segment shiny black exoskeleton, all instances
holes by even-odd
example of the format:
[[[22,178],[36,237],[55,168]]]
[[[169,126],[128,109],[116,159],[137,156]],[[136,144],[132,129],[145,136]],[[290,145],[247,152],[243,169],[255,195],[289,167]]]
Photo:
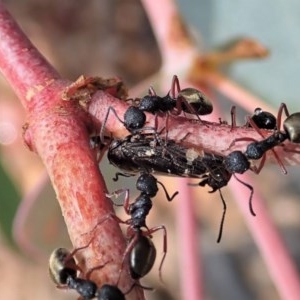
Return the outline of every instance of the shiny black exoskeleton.
[[[142,193],[138,196],[133,203],[129,203],[130,199],[129,194],[129,189],[122,189],[115,191],[111,194],[107,195],[109,197],[117,196],[121,194],[125,193],[125,197],[123,205],[126,213],[132,217],[128,220],[124,222],[131,226],[129,227],[135,229],[137,228],[139,229],[143,227],[147,228],[146,223],[146,218],[150,211],[152,207],[152,202],[151,198],[155,197],[158,191],[158,184],[160,184],[164,190],[166,196],[168,201],[172,201],[174,197],[179,193],[177,191],[170,197],[166,189],[163,184],[156,179],[152,174],[146,172],[142,172],[138,178],[136,184],[136,188]]]
[[[147,129],[156,130],[153,128],[144,128],[146,121],[146,116],[144,111],[154,113],[163,112],[161,113],[171,112],[174,114],[179,114],[183,111],[195,115],[205,115],[211,113],[213,109],[212,103],[210,101],[202,92],[193,88],[180,89],[178,77],[175,74],[172,81],[171,91],[173,96],[171,97],[169,92],[165,97],[159,97],[151,87],[149,90],[149,95],[145,96],[138,101],[138,107],[133,105],[128,107],[124,115],[124,120],[121,120],[116,111],[113,107],[109,107],[100,131],[100,136],[101,142],[104,142],[104,129],[111,111],[115,116],[125,127],[130,133],[136,133]],[[177,95],[175,98],[175,90],[177,87]]]
[[[152,202],[151,198],[155,197],[158,191],[158,183],[162,186],[169,202],[179,193],[176,191],[171,197],[162,183],[158,181],[151,173],[142,172],[139,177],[136,184],[136,188],[141,192],[134,202],[130,204],[129,201],[129,189],[121,189],[107,196],[110,197],[124,193],[125,193],[124,207],[125,211],[131,217],[126,221],[119,221],[128,225],[127,236],[129,243],[124,254],[124,260],[128,255],[129,261],[130,271],[133,279],[138,279],[146,275],[152,268],[154,264],[156,255],[156,249],[149,237],[153,233],[159,230],[163,230],[164,234],[164,255],[159,270],[160,278],[161,276],[161,267],[166,254],[166,230],[163,225],[149,229],[146,224],[146,218],[152,207]],[[141,230],[142,227],[146,228],[146,231]]]
[[[261,108],[257,108],[254,110],[254,114],[251,116],[251,120],[255,123],[258,128],[263,129],[273,130],[277,129],[277,122],[276,118],[272,113],[265,111],[264,112]],[[252,126],[251,125],[248,121],[248,126]]]
[[[118,287],[111,285],[105,284],[100,288],[92,281],[88,279],[78,278],[77,276],[77,272],[79,269],[75,261],[74,256],[77,251],[86,247],[81,247],[83,248],[75,249],[72,253],[64,248],[59,248],[54,250],[51,255],[49,261],[49,272],[52,279],[58,286],[65,286],[71,289],[76,290],[83,300],[88,300],[92,299],[97,298],[97,300],[125,300],[125,297]],[[95,268],[96,270],[103,266]]]
[[[125,127],[129,132],[134,133],[141,131],[141,130],[144,126],[146,122],[146,116],[144,112],[138,108],[134,106],[129,106],[124,115],[124,121],[121,120],[116,111],[113,107],[109,107],[109,108],[106,115],[101,127],[100,132],[100,139],[102,144],[104,144],[104,132],[105,128],[110,112],[112,112],[115,116]]]
[[[243,154],[233,159],[233,155],[225,157],[204,152],[200,153],[193,149],[184,147],[172,140],[167,140],[160,138],[158,141],[153,134],[139,134],[137,135],[131,135],[122,140],[114,140],[109,147],[108,158],[110,162],[119,168],[131,174],[143,171],[150,173],[156,172],[161,174],[174,175],[182,177],[197,178],[202,179],[198,185],[203,186],[207,185],[211,187],[213,192],[219,190],[224,209],[218,241],[220,241],[226,208],[225,202],[220,189],[226,186],[234,173],[234,169],[238,164],[239,170],[242,168],[244,172],[250,168],[249,160]],[[253,187],[236,178],[240,182],[250,189],[251,192],[249,200],[250,212],[255,216],[252,206]]]
[[[135,174],[142,171],[161,174],[195,178],[201,178],[204,174],[208,173],[211,165],[217,165],[222,166],[224,157],[204,152],[200,154],[194,150],[194,156],[190,154],[191,150],[179,144],[172,140],[166,140],[161,138],[157,140],[155,135],[151,134],[144,134],[130,135],[123,139],[114,139],[110,145],[107,156],[110,163],[123,170],[131,174]]]
[[[155,262],[156,256],[156,249],[153,243],[149,237],[144,235],[141,230],[137,230],[136,233],[137,237],[135,242],[129,254],[129,260],[130,272],[133,279],[137,280],[145,276],[152,268]]]
[[[173,114],[180,114],[183,110],[183,112],[192,114],[197,115],[205,115],[209,114],[213,111],[213,107],[211,101],[200,91],[194,88],[189,88],[181,89],[178,78],[175,74],[172,81],[171,90],[166,96],[163,97],[157,96],[153,88],[149,88],[149,94],[145,96],[138,101],[138,108],[143,111],[154,113],[163,113],[170,112]]]
[[[241,165],[230,162],[233,161],[233,157],[239,156],[240,157],[244,156],[244,160],[257,160],[263,158],[258,168],[252,168],[253,172],[259,173],[263,166],[265,161],[265,153],[270,150],[272,150],[278,162],[282,169],[283,173],[287,174],[287,172],[280,159],[276,153],[273,148],[277,146],[282,145],[284,141],[288,140],[293,143],[300,143],[300,113],[296,113],[289,115],[286,105],[282,103],[279,109],[278,113],[277,122],[275,126],[271,125],[275,130],[273,134],[262,140],[258,141],[254,140],[250,138],[243,138],[235,140],[232,144],[238,141],[253,141],[247,145],[245,152],[237,151],[233,151],[228,157],[228,164],[230,164],[230,172],[243,174],[247,169]],[[279,131],[281,119],[283,109],[287,116],[283,123],[283,127],[284,131]],[[257,123],[253,124],[249,117],[248,122],[261,134],[258,127],[256,129]]]

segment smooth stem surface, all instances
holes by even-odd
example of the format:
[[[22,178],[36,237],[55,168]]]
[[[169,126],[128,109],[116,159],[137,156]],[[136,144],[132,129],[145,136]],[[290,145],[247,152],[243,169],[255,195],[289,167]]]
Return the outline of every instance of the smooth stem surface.
[[[41,91],[44,87],[50,84],[55,80],[60,78],[59,74],[55,70],[32,44],[19,27],[6,9],[2,3],[0,3],[0,61],[1,71],[11,85],[21,101],[24,107],[28,109],[32,98],[36,93]]]
[[[240,196],[245,194],[245,187],[235,180],[230,181],[230,187],[235,195],[240,195],[236,200],[242,212],[247,224],[264,260],[276,287],[281,299],[290,300],[295,300],[299,299],[300,291],[300,281],[295,262],[292,259],[287,248],[271,218],[259,192],[256,188],[255,193],[254,191],[253,202],[254,208],[257,215],[255,218],[249,213],[249,206],[247,200],[247,196]],[[241,178],[244,181],[251,184],[250,177],[245,175]]]
[[[194,203],[192,199],[192,188],[188,184],[188,180],[182,178],[180,179],[174,178],[174,184],[179,187],[180,198],[176,203],[177,236],[178,244],[177,250],[179,254],[179,274],[182,294],[180,298],[182,299],[199,300],[204,299],[204,290],[201,270],[202,264],[199,244],[200,234],[197,229],[194,211]]]

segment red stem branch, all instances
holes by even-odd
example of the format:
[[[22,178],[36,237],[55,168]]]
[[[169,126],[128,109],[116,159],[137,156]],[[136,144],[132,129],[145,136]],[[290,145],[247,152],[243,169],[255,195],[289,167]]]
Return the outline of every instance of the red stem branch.
[[[0,4],[0,69],[19,97],[28,113],[28,120],[24,137],[27,145],[39,155],[45,165],[57,195],[73,245],[77,248],[88,244],[92,236],[96,236],[89,248],[80,252],[80,264],[83,270],[87,270],[99,265],[107,263],[104,268],[93,273],[93,278],[99,285],[105,283],[116,284],[123,257],[124,250],[126,245],[118,223],[114,219],[109,219],[98,226],[91,232],[99,220],[108,215],[114,213],[111,201],[105,197],[106,187],[98,166],[96,159],[89,146],[89,132],[92,128],[90,118],[76,102],[61,100],[62,93],[70,81],[62,80],[59,75],[31,43],[18,26],[2,4]],[[132,285],[132,281],[128,273],[128,266],[125,265],[119,286],[123,291],[127,291]],[[141,289],[136,289],[131,294],[129,299],[143,299]]]

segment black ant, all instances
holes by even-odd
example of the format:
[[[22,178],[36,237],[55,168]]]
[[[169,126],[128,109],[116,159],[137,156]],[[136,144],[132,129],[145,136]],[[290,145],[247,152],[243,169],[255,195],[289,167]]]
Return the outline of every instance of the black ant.
[[[146,122],[146,116],[144,111],[154,113],[173,111],[172,114],[179,115],[182,111],[196,115],[201,122],[199,115],[211,114],[213,107],[210,101],[203,93],[196,89],[192,88],[186,88],[181,90],[180,87],[178,78],[175,74],[172,81],[171,92],[172,96],[170,96],[170,92],[164,97],[157,96],[152,86],[149,90],[149,94],[138,100],[138,107],[133,105],[129,106],[124,115],[124,121],[122,121],[113,107],[109,107],[101,128],[100,133],[101,142],[103,141],[104,135],[104,128],[111,111],[116,117],[125,127],[130,133],[136,133],[142,130],[155,130],[156,127],[143,128]],[[175,98],[175,89],[177,89],[177,95]],[[176,113],[174,110],[176,107]]]
[[[258,174],[261,170],[264,165],[266,157],[265,153],[269,150],[273,151],[274,155],[284,174],[288,174],[283,164],[277,154],[273,148],[277,146],[282,144],[284,141],[288,140],[293,143],[300,143],[300,113],[295,113],[290,115],[285,104],[282,102],[278,111],[277,122],[275,127],[275,132],[271,135],[261,141],[257,141],[251,138],[240,138],[233,141],[229,147],[229,148],[234,144],[239,141],[254,141],[248,145],[244,154],[247,160],[255,160],[262,159],[258,167],[252,167],[251,170]],[[247,122],[263,137],[264,137],[260,131],[260,128],[254,123],[250,117],[248,117]],[[243,169],[238,165],[231,164],[233,173],[244,173]],[[281,119],[284,110],[287,117],[283,122],[283,127],[284,131],[280,131]],[[232,157],[236,152],[241,157],[241,151],[235,151],[230,154]]]
[[[134,202],[130,204],[129,201],[129,189],[120,189],[109,195],[107,197],[117,196],[125,192],[125,199],[123,205],[126,213],[132,217],[126,221],[119,220],[119,222],[129,225],[127,232],[127,236],[129,240],[129,243],[124,254],[124,260],[129,254],[129,262],[132,278],[137,280],[143,277],[152,269],[156,256],[156,250],[154,245],[149,238],[155,232],[159,230],[164,230],[164,243],[163,250],[164,254],[159,269],[159,275],[161,279],[161,270],[167,249],[167,235],[166,228],[162,225],[149,229],[146,224],[146,218],[152,207],[152,203],[151,198],[156,196],[158,189],[157,183],[159,183],[163,188],[169,202],[173,200],[173,199],[178,193],[177,191],[170,197],[164,185],[160,182],[151,174],[143,172],[139,177],[136,184],[136,188],[141,192]],[[141,230],[142,226],[146,228],[146,231]]]
[[[172,80],[171,89],[169,93],[163,97],[158,96],[152,87],[149,88],[149,94],[145,96],[138,101],[138,106],[140,110],[150,112],[154,114],[160,112],[165,113],[170,111],[173,114],[179,115],[183,110],[186,113],[197,115],[205,115],[209,114],[213,111],[213,107],[211,101],[200,91],[194,88],[189,88],[181,89],[180,86],[178,77],[174,75]],[[177,90],[177,96],[176,93],[176,88]],[[176,112],[173,110],[176,109]]]
[[[261,141],[255,141],[249,144],[248,145],[245,152],[239,151],[234,151],[224,157],[224,163],[223,161],[224,168],[217,166],[216,171],[213,171],[213,166],[210,166],[210,172],[207,176],[199,185],[203,186],[207,184],[213,188],[212,193],[218,189],[222,200],[224,209],[218,241],[220,240],[226,208],[226,204],[221,193],[220,188],[227,184],[232,175],[241,183],[250,189],[251,192],[249,200],[249,209],[252,215],[256,216],[252,205],[253,187],[242,181],[235,176],[235,173],[241,174],[250,169],[258,174],[261,170],[264,164],[266,151],[271,150],[276,146],[280,145],[287,139],[295,143],[300,143],[300,126],[298,125],[300,120],[300,113],[296,113],[289,115],[285,104],[281,104],[278,114],[277,122],[274,126],[274,123],[273,115],[267,112],[264,112],[260,109],[255,110],[259,118],[248,117],[247,122],[260,133],[258,125],[261,127],[266,126],[262,124],[269,124],[273,123],[270,127],[276,130],[273,134]],[[288,117],[283,123],[284,132],[276,129],[280,127],[281,118],[283,109]],[[249,160],[256,160],[262,158],[262,160],[258,168],[255,167],[251,167]],[[250,138],[242,138],[234,141],[229,148],[237,141],[254,140]],[[281,166],[282,165],[278,157]]]
[[[76,249],[71,252],[64,248],[58,248],[53,251],[50,257],[49,262],[49,272],[52,279],[54,283],[56,283],[58,287],[62,288],[66,287],[67,288],[76,290],[83,300],[88,300],[97,297],[97,300],[125,300],[124,294],[118,287],[113,285],[105,284],[100,288],[97,287],[96,283],[89,279],[91,274],[94,270],[103,268],[106,264],[96,267],[90,270],[86,275],[86,279],[81,278],[77,277],[77,271],[81,271],[77,265],[74,256],[76,252],[87,247],[89,245]]]

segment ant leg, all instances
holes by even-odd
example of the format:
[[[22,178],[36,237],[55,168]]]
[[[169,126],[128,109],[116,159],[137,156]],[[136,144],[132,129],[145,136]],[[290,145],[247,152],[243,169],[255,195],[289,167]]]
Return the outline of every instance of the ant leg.
[[[99,270],[106,266],[106,264],[107,264],[113,260],[109,260],[109,261],[105,263],[102,265],[97,266],[92,268],[85,274],[85,278],[88,280],[90,280],[91,275],[94,271]]]
[[[83,235],[89,234],[93,232],[98,226],[109,219],[113,219],[120,223],[125,223],[120,219],[113,213],[108,213],[108,214],[102,217],[91,230],[87,232],[82,234]]]
[[[136,231],[126,248],[124,252],[122,261],[117,282],[116,286],[117,284],[118,286],[121,276],[121,274],[123,270],[125,261],[127,258],[129,254],[132,250],[135,244],[137,243],[138,239],[140,233]]]
[[[253,138],[247,137],[243,137],[245,138],[238,138],[233,140],[227,149],[223,150],[226,151],[228,150],[238,142],[245,141],[253,142],[257,142],[258,141]]]
[[[132,290],[133,288],[138,287],[144,289],[142,290],[147,290],[151,291],[155,290],[153,288],[144,286],[137,282],[134,282],[129,289],[129,291],[128,289],[125,293],[124,291],[124,295],[125,295],[129,294]]]
[[[148,94],[151,96],[156,96],[157,95],[153,87],[151,85],[148,91]]]
[[[95,237],[93,236],[88,243],[84,246],[77,248],[73,249],[72,253],[71,251],[65,258],[64,261],[64,266],[67,268],[74,269],[80,272],[81,273],[83,273],[81,268],[78,266],[73,258],[76,254],[78,252],[84,249],[88,248],[94,239]]]
[[[261,171],[265,163],[266,157],[266,155],[263,155],[259,164],[258,167],[254,166],[251,166],[250,168],[255,174],[259,174]]]
[[[281,119],[283,112],[283,110],[287,118],[288,117],[290,116],[289,112],[285,103],[281,103],[279,109],[278,108],[277,121],[277,130],[280,130],[281,124]]]
[[[237,181],[244,185],[245,186],[250,190],[249,205],[249,209],[251,214],[254,216],[256,216],[255,211],[254,213],[252,201],[254,190],[252,186],[241,180],[234,174],[233,175]]]
[[[224,224],[225,218],[227,207],[226,203],[223,197],[222,193],[220,189],[218,189],[220,196],[223,206],[223,211],[220,224],[218,237],[217,239],[217,243],[220,243],[222,236]]]
[[[164,191],[168,201],[172,201],[174,198],[179,192],[177,191],[170,197],[167,191],[167,190],[162,182],[158,181],[156,182],[159,183],[162,187]]]
[[[109,115],[110,111],[112,111],[118,120],[123,124],[124,124],[124,123],[117,114],[116,110],[115,110],[111,105],[108,109],[105,117],[101,127],[99,137],[100,135],[100,140],[102,144],[106,144],[104,142],[104,134],[105,126],[107,122]]]
[[[275,157],[276,160],[283,174],[287,174],[287,171],[283,163],[275,150],[273,148],[271,149],[270,149]],[[247,118],[247,123],[249,123],[264,139],[265,137],[261,132],[261,131],[258,127],[248,115]],[[226,150],[230,149],[236,142],[243,141],[253,141],[258,142],[254,139],[250,138],[238,138],[240,139],[235,139]],[[265,157],[261,162],[259,168],[259,173],[262,168],[264,164],[265,160]],[[265,154],[265,152],[263,156],[267,155]]]
[[[70,258],[75,256],[76,253],[81,250],[85,249],[91,245],[89,244],[91,244],[95,237],[93,236],[90,240],[87,245],[74,249],[66,258],[66,260],[70,259]]]
[[[273,149],[270,149],[275,157],[275,158],[281,169],[282,173],[286,175],[287,173],[287,171],[283,163],[279,157],[276,151],[272,148]],[[287,108],[285,104],[283,102],[279,109],[280,111],[279,115],[278,113],[277,122],[277,129],[278,131],[280,127],[280,123],[278,123],[278,119],[281,123],[281,118],[283,108],[285,112],[287,114],[289,114]],[[258,127],[248,115],[247,120],[252,127],[264,138],[266,137],[261,133],[261,131]],[[262,169],[262,166],[261,167]]]
[[[168,138],[169,127],[168,123],[169,119],[169,114],[167,114],[165,120],[165,126],[166,130],[165,137],[165,146],[167,144]]]
[[[232,106],[231,109],[231,127],[230,132],[232,132],[236,127],[236,106]]]
[[[182,107],[182,103],[183,104],[187,107],[189,112],[197,117],[198,121],[202,122],[200,123],[205,123],[199,116],[196,111],[186,100],[183,96],[179,96],[178,98],[177,96],[176,107],[177,112],[172,112],[172,114],[177,115],[178,115],[183,111]],[[207,123],[206,126],[208,127]]]
[[[106,194],[107,197],[111,199],[113,197],[118,197],[122,194],[125,193],[125,199],[124,197],[123,208],[124,206],[125,211],[128,215],[130,214],[129,209],[130,204],[129,203],[130,199],[129,194],[129,189],[119,189],[110,194]],[[122,205],[115,204],[114,202],[112,203],[117,206],[122,206]]]
[[[177,95],[181,90],[179,80],[177,76],[178,75],[174,75],[172,80],[171,89],[171,98],[175,99],[176,98],[175,94],[176,95],[175,89],[177,89]]]
[[[163,281],[164,283],[162,276],[162,268],[167,252],[167,231],[165,226],[164,225],[160,225],[152,228],[148,230],[147,235],[150,236],[154,233],[160,230],[163,230],[163,256],[160,263],[159,268],[159,277],[162,283]]]

